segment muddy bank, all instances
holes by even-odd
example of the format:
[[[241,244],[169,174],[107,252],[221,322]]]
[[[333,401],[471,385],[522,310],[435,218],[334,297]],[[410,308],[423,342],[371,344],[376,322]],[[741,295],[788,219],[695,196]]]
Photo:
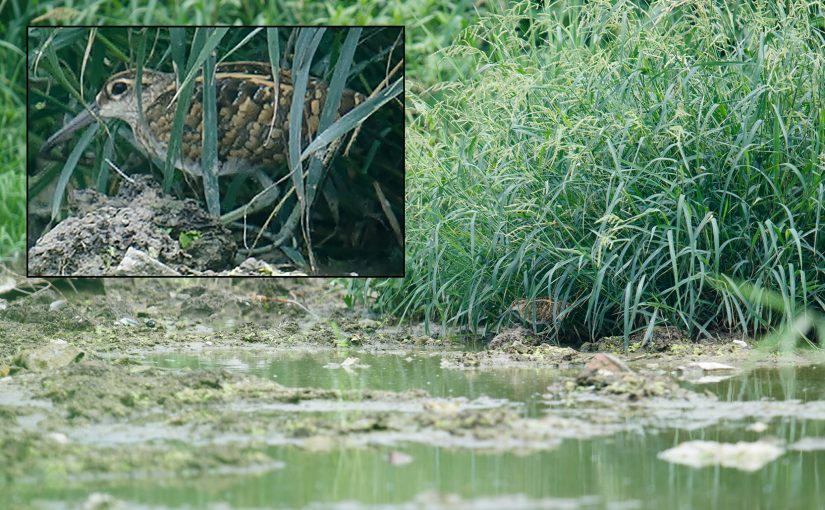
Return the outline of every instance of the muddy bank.
[[[157,182],[149,176],[138,176],[123,180],[115,196],[108,196],[90,189],[76,190],[71,195],[69,216],[40,237],[28,252],[28,274],[32,276],[83,276],[305,276],[303,255],[287,242],[282,249],[260,250],[274,238],[274,234],[266,233],[258,240],[258,228],[242,222],[229,228],[211,216],[193,199],[177,199],[163,192]],[[354,260],[337,260],[327,257],[333,249],[323,244],[317,249],[326,255],[319,262],[318,274],[345,275],[357,274],[374,275],[397,275],[403,265],[403,255],[399,253],[390,259],[386,257],[366,257],[360,253]],[[259,247],[254,257],[248,248]],[[37,223],[36,218],[30,218],[30,223]]]
[[[770,434],[770,423],[793,417],[825,422],[825,399],[730,402],[708,392],[705,377],[729,378],[761,366],[798,365],[811,356],[785,358],[756,351],[749,341],[725,339],[690,345],[666,335],[628,355],[616,353],[616,338],[594,344],[605,352],[589,352],[528,341],[518,329],[484,349],[466,349],[449,338],[426,336],[419,326],[401,326],[344,304],[345,287],[326,280],[277,281],[245,280],[140,280],[118,279],[76,294],[70,286],[42,281],[17,294],[5,294],[0,319],[0,440],[4,460],[0,483],[24,484],[40,480],[100,479],[178,473],[196,477],[203,473],[253,473],[284,468],[284,460],[271,449],[287,447],[311,452],[404,450],[409,445],[492,454],[554,451],[566,440],[580,441],[636,431],[689,430],[735,421],[743,432],[749,424],[762,423]],[[288,385],[235,360],[240,370],[216,368],[206,362],[208,352],[255,352],[255,359],[278,358],[281,353],[310,352],[302,370],[318,371],[329,384]],[[480,394],[470,398],[444,391],[436,397],[436,387],[449,373],[460,373],[469,386],[500,372],[522,387],[529,378],[545,381],[534,390],[536,397],[516,392],[513,398]],[[389,356],[401,377],[423,364],[420,357],[433,355],[438,361],[396,390],[378,389],[370,377],[386,378],[364,356]],[[193,365],[159,365],[166,352],[169,357],[187,353],[196,360]],[[402,453],[388,456],[388,463],[403,461]],[[332,361],[311,354],[333,352]],[[525,407],[528,398],[536,402],[528,413]],[[296,370],[298,365],[287,360],[285,366]]]
[[[124,180],[117,194],[109,197],[91,190],[81,190],[74,193],[72,215],[41,237],[29,251],[29,274],[49,276],[92,276],[129,274],[166,276],[210,270],[223,271],[233,261],[237,248],[230,231],[211,218],[194,200],[177,200],[165,195],[154,180],[146,176],[138,176],[132,181]],[[126,256],[130,248],[145,256],[140,262],[134,260],[137,255]]]

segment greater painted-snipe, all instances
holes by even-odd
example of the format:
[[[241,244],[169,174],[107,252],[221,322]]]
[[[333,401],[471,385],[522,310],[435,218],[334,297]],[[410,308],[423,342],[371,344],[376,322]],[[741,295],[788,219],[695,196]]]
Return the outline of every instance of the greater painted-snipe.
[[[235,62],[218,64],[215,77],[218,120],[218,175],[229,175],[263,167],[286,167],[289,127],[289,114],[293,99],[293,83],[290,71],[281,69],[279,73],[280,81],[277,93],[270,64],[256,62]],[[95,102],[47,140],[40,152],[45,152],[65,141],[76,131],[99,119],[120,118],[131,127],[137,146],[148,156],[161,164],[165,163],[175,113],[177,86],[175,74],[143,69],[141,84],[141,102],[136,98],[136,71],[123,71],[109,78],[97,96]],[[181,156],[174,165],[185,173],[198,177],[202,175],[200,159],[203,124],[202,105],[203,79],[197,77],[181,140]],[[327,84],[322,80],[310,78],[304,100],[304,115],[302,125],[302,140],[311,139],[316,133],[328,90]],[[337,116],[345,114],[366,99],[362,94],[347,89],[343,92]],[[143,108],[143,115],[139,115],[139,103]]]

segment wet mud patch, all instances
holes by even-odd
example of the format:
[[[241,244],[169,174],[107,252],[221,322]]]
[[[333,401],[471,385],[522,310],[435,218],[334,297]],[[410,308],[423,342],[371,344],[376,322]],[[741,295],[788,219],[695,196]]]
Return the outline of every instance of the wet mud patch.
[[[612,487],[637,487],[626,480],[649,480],[651,486],[621,493],[626,500],[646,502],[661,484],[678,483],[685,470],[703,469],[690,478],[711,476],[703,488],[721,482],[712,479],[712,469],[668,464],[657,455],[690,439],[727,443],[772,441],[786,453],[754,474],[784,473],[800,461],[808,471],[822,467],[825,421],[819,367],[798,368],[807,355],[786,360],[735,344],[730,349],[669,354],[643,351],[610,356],[528,341],[520,333],[492,349],[461,351],[447,337],[435,338],[343,304],[344,288],[319,280],[265,282],[168,279],[152,281],[120,279],[107,281],[98,294],[79,294],[55,287],[10,299],[0,314],[0,327],[9,340],[0,344],[0,386],[0,436],[8,461],[0,475],[0,506],[21,501],[60,500],[66,487],[75,491],[75,507],[86,501],[90,490],[104,490],[119,499],[165,509],[180,491],[197,487],[212,496],[234,493],[227,506],[267,506],[276,498],[292,509],[318,503],[302,483],[329,484],[352,472],[345,492],[330,496],[331,507],[346,499],[359,509],[375,501],[387,507],[410,505],[434,476],[432,465],[441,466],[439,487],[471,505],[487,500],[467,497],[460,489],[480,482],[473,490],[508,508],[520,493],[526,505],[552,500],[548,495],[569,495],[572,501],[599,490],[590,481],[616,474]],[[735,366],[715,382],[685,376],[689,370],[717,370],[711,361]],[[355,473],[371,472],[393,491],[377,498]],[[246,497],[263,485],[282,489],[253,504]],[[79,316],[83,328],[50,327],[49,316],[65,322]],[[54,362],[41,366],[41,355],[54,352]],[[674,507],[675,501],[657,501],[656,507]],[[772,378],[771,391],[764,390],[766,378]],[[776,370],[783,362],[792,375]],[[37,313],[44,322],[26,322]],[[152,499],[166,489],[168,499]],[[450,500],[441,492],[432,501]]]
[[[527,367],[540,367],[569,368],[582,363],[584,359],[578,351],[569,347],[560,347],[547,344],[525,345],[517,342],[509,345],[504,345],[497,349],[478,351],[467,351],[445,352],[442,366],[446,368],[469,369],[485,369]]]
[[[648,335],[646,330],[631,334],[626,344],[623,336],[606,336],[592,342],[586,342],[579,347],[582,352],[602,352],[625,355],[637,359],[663,359],[686,358],[699,356],[706,357],[723,357],[736,354],[751,349],[754,344],[754,339],[739,334],[726,331],[717,331],[711,332],[711,336],[694,340],[683,332],[675,328],[667,326],[656,326]]]
[[[162,193],[159,187],[149,176],[137,176],[132,183],[124,180],[117,195],[109,197],[91,190],[75,191],[72,214],[39,239],[28,253],[29,274],[49,276],[158,275],[190,274],[210,270],[220,271],[230,268],[237,248],[230,231],[212,218],[193,200],[178,200]]]

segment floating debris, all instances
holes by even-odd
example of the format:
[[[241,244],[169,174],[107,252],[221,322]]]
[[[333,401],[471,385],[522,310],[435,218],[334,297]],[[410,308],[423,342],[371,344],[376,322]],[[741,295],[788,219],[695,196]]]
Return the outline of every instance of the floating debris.
[[[332,369],[342,369],[346,371],[351,372],[356,368],[363,369],[369,368],[369,365],[359,364],[359,358],[355,357],[347,357],[344,361],[340,363],[336,363],[332,362],[327,364],[323,366],[323,368]]]
[[[659,453],[658,458],[667,462],[686,465],[695,468],[717,465],[751,472],[756,471],[778,458],[784,453],[784,449],[772,443],[760,441],[754,442],[722,443],[711,441],[696,440],[682,443],[675,447]]]
[[[736,372],[736,367],[721,363],[709,361],[702,361],[698,362],[692,362],[686,365],[677,367],[681,379],[696,384],[711,384],[720,382],[733,377],[738,374]]]
[[[746,429],[748,431],[759,433],[765,432],[768,428],[768,425],[763,422],[759,421],[756,422],[748,426]]]
[[[825,437],[805,437],[787,447],[791,450],[808,452],[812,451],[825,450]]]

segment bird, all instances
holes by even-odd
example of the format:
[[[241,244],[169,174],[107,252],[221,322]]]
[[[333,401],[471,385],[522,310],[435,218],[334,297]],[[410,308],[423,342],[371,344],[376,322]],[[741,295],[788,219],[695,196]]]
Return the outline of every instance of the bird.
[[[218,176],[230,175],[270,166],[285,166],[288,152],[289,118],[294,89],[291,71],[279,68],[279,84],[277,93],[271,67],[268,63],[244,61],[217,64],[215,71],[218,141]],[[135,69],[115,73],[106,81],[93,103],[48,139],[39,152],[45,153],[69,139],[73,133],[100,119],[120,119],[128,124],[134,136],[135,144],[142,152],[161,165],[166,161],[177,101],[178,84],[174,73],[144,68],[141,77],[141,101],[137,97]],[[181,146],[181,156],[175,159],[175,167],[192,177],[202,177],[201,156],[203,124],[203,78],[198,75],[185,118]],[[328,83],[310,76],[304,99],[304,115],[302,125],[302,140],[309,140],[316,134],[328,91]],[[344,88],[337,114],[342,116],[366,100],[365,95]]]
[[[512,302],[509,308],[510,312],[515,313],[518,318],[524,323],[535,326],[552,324],[563,317],[562,312],[570,309],[571,307],[568,303],[561,301],[557,301],[547,298],[539,298],[532,300],[521,298]]]

